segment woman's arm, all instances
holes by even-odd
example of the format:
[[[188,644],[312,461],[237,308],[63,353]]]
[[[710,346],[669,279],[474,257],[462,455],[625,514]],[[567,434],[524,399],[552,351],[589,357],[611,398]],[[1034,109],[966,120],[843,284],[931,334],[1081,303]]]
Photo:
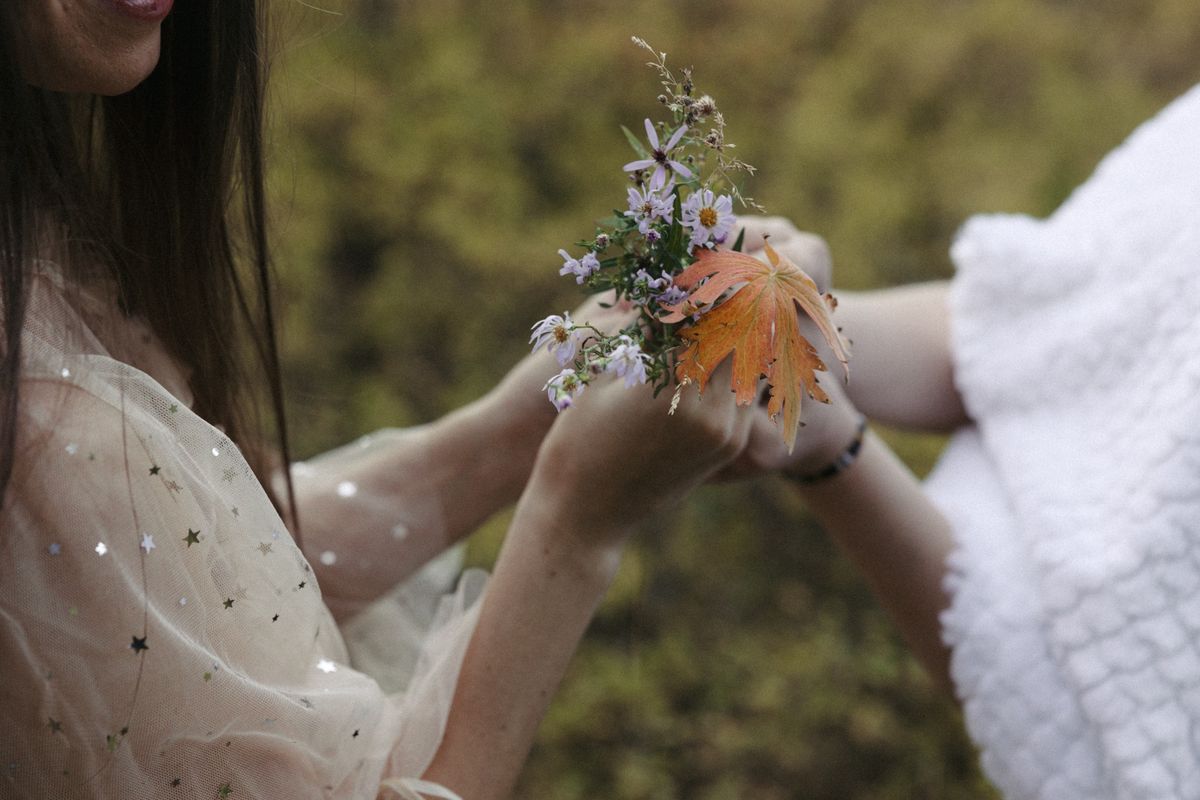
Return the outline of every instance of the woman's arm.
[[[941,639],[940,615],[949,602],[943,587],[947,558],[953,547],[949,523],[925,495],[915,477],[880,438],[868,431],[856,462],[846,471],[819,483],[797,486],[810,512],[864,576],[883,608],[888,612],[918,659],[937,683],[950,690],[949,651]]]
[[[852,343],[851,379],[846,387],[850,400],[870,418],[901,428],[947,432],[970,422],[954,382],[947,303],[948,282],[931,282],[867,292],[837,292],[838,307],[834,318]]]
[[[946,310],[947,283],[931,283],[872,292],[840,293],[834,319],[853,343],[849,382],[834,374],[820,381],[832,400],[829,404],[807,402],[801,414],[805,425],[791,454],[782,446],[777,427],[759,411],[747,448],[726,474],[746,476],[779,469],[798,475],[815,474],[837,457],[854,437],[861,409],[867,416],[898,426],[948,431],[968,421],[954,384]],[[946,560],[952,546],[949,524],[923,493],[915,477],[879,438],[868,432],[857,459],[848,470],[821,482],[797,485],[814,517],[855,563],[916,654],[933,678],[948,687],[948,653],[941,640],[939,615],[948,602],[942,587]],[[830,261],[824,243],[776,218],[769,221],[766,230],[777,250],[808,271],[827,281]],[[813,326],[802,320],[809,341],[821,342]],[[762,237],[746,237],[752,252]]]
[[[329,608],[340,618],[348,617],[475,529],[497,510],[515,501],[527,480],[539,446],[555,414],[549,403],[527,410],[511,402],[507,393],[499,389],[431,424],[410,429],[382,431],[293,469],[304,549],[316,573]],[[532,389],[532,401],[546,398]]]
[[[675,415],[667,415],[666,395],[651,403],[644,386],[632,390],[612,385],[589,388],[576,406],[559,418],[542,448],[529,485],[520,502],[485,597],[481,615],[461,671],[443,741],[425,776],[473,800],[507,797],[519,773],[540,720],[595,609],[614,576],[627,536],[648,513],[673,504],[741,450],[749,433],[750,413],[734,409],[732,393],[711,389],[702,399],[687,393]],[[728,381],[727,370],[714,375],[714,382]]]

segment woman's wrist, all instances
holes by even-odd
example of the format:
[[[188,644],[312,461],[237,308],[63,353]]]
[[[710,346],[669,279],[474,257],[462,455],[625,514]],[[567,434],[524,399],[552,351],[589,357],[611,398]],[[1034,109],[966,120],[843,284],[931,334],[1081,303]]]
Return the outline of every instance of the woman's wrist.
[[[556,418],[557,413],[553,405],[548,401],[543,387],[546,381],[558,371],[553,362],[544,352],[526,357],[503,378],[482,400],[488,405],[490,412],[496,415],[502,427],[533,443],[534,452]]]
[[[602,596],[614,579],[633,526],[606,522],[602,519],[590,517],[572,504],[569,498],[549,488],[535,477],[530,483],[518,504],[509,535],[527,536],[536,539],[548,569],[562,571],[569,575],[582,591],[592,590]]]
[[[499,494],[504,505],[516,500],[528,480],[542,440],[553,421],[554,409],[546,402],[549,415],[544,418],[511,402],[511,397],[497,390],[431,424],[429,434],[435,453],[444,459],[447,466],[457,472],[467,469],[474,470],[490,494]]]
[[[842,397],[837,402],[829,404],[809,403],[805,427],[800,430],[799,438],[806,443],[802,451],[798,444],[796,456],[780,471],[787,476],[792,477],[812,475],[820,472],[843,456],[856,438],[861,438],[860,428],[864,418],[862,414]]]
[[[841,449],[834,455],[815,467],[808,465],[790,465],[781,471],[782,475],[800,486],[811,486],[834,477],[849,469],[858,458],[867,430],[867,418],[860,415],[853,434]]]
[[[627,541],[637,527],[637,519],[596,500],[594,492],[589,491],[589,479],[581,461],[548,442],[540,449],[536,464],[519,502],[512,527],[514,531],[526,529],[545,539],[542,550],[589,582],[600,582],[606,587],[615,574]]]

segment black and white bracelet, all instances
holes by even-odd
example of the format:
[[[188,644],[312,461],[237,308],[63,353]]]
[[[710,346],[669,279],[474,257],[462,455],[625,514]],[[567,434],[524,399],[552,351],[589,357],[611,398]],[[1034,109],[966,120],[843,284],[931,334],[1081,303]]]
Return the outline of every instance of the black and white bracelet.
[[[847,470],[856,460],[861,449],[867,428],[867,420],[865,416],[860,416],[853,439],[832,461],[815,471],[801,474],[789,470],[785,470],[781,473],[792,482],[806,486],[827,480]]]

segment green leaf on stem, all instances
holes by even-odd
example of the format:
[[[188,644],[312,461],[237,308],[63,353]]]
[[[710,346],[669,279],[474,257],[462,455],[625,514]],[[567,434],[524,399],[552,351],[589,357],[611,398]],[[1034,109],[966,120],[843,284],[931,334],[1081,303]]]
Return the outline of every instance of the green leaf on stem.
[[[645,148],[639,140],[625,125],[620,125],[621,129],[633,149],[640,159],[644,159],[649,158],[649,154]]]

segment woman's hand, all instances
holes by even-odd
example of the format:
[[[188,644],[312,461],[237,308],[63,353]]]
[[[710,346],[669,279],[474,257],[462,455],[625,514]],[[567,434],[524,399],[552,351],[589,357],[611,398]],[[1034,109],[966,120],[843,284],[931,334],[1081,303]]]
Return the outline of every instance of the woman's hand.
[[[572,531],[584,531],[598,543],[621,543],[634,525],[655,511],[669,507],[740,454],[748,442],[753,416],[750,409],[738,409],[729,386],[728,366],[721,367],[714,376],[709,388],[702,396],[692,387],[684,387],[674,414],[669,413],[671,395],[665,391],[655,400],[648,387],[623,388],[618,382],[601,379],[587,389],[571,409],[560,414],[542,446],[526,498],[541,503],[558,521],[557,527]]]
[[[801,316],[801,328],[804,336],[818,348],[822,359],[832,369],[817,376],[830,401],[827,405],[802,395],[801,427],[793,450],[789,452],[782,438],[779,425],[767,416],[764,402],[754,412],[748,443],[736,460],[718,473],[717,478],[723,480],[746,478],[767,472],[782,470],[802,474],[815,472],[833,460],[854,437],[859,417],[843,387],[844,376],[820,334],[810,320]],[[789,221],[781,217],[751,217],[744,220],[743,252],[765,260],[764,243],[768,237],[773,248],[812,277],[822,291],[828,291],[831,282],[832,264],[829,248],[821,237],[800,231]]]
[[[765,261],[764,244],[768,237],[772,247],[806,272],[814,281],[822,292],[830,291],[832,272],[832,261],[829,248],[824,239],[818,235],[798,230],[790,220],[779,216],[753,216],[739,219],[740,226],[744,231],[743,252]]]
[[[548,350],[544,348],[523,358],[504,378],[489,397],[502,423],[521,428],[530,437],[533,450],[556,418],[555,409],[546,399],[544,388],[546,382],[561,370]],[[592,296],[570,313],[573,320],[588,323],[605,332],[616,331],[629,324],[637,314],[629,303],[613,304],[614,298],[612,292]]]

